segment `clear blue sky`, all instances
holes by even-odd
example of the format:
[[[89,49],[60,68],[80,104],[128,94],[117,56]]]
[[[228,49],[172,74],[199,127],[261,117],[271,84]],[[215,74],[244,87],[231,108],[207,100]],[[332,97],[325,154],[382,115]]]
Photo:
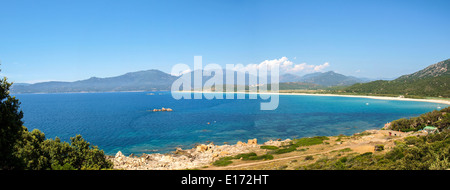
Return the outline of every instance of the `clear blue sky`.
[[[326,68],[343,74],[364,77],[394,77],[414,72],[439,61],[450,58],[450,1],[416,0],[398,1],[394,0],[322,1],[315,0],[307,1],[260,1],[225,1],[197,0],[193,1],[107,0],[74,0],[27,0],[0,1],[0,45],[1,75],[6,75],[10,81],[21,82],[32,82],[53,80],[70,81],[85,79],[93,76],[102,77],[116,76],[127,72],[150,69],[159,69],[168,73],[176,63],[193,64],[193,56],[202,55],[204,63],[231,64],[249,64],[286,57],[296,64],[304,63],[318,65],[328,62],[330,66]]]

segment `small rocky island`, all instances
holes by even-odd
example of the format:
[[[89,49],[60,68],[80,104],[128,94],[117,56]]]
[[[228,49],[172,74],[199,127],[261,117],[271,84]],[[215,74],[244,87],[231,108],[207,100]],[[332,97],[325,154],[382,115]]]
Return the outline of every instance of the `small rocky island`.
[[[174,111],[170,108],[166,108],[162,107],[161,109],[157,109],[149,110],[148,111],[158,112],[162,112],[166,111],[169,112]]]

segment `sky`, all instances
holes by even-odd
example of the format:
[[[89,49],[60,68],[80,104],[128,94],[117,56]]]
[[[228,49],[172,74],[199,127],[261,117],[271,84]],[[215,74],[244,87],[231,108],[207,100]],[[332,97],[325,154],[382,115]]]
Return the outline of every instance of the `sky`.
[[[393,78],[417,71],[437,62],[450,58],[450,0],[407,0],[403,1],[391,0],[360,0],[356,1],[342,0],[326,1],[246,0],[242,1],[226,0],[182,0],[178,1],[170,0],[159,1],[145,0],[38,0],[0,0],[0,75],[8,77],[8,81],[32,83],[46,81],[75,81],[95,77],[109,77],[140,70],[157,69],[169,73],[175,64],[182,63],[193,66],[194,56],[202,56],[204,64],[215,63],[225,67],[225,64],[249,64],[278,63],[285,65],[284,72],[302,75],[313,72],[333,71],[347,75],[372,78]]]

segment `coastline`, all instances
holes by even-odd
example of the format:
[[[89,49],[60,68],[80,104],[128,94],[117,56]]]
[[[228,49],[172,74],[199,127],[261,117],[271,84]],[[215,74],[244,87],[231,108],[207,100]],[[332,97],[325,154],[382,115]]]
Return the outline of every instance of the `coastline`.
[[[388,150],[395,146],[395,141],[410,136],[427,135],[422,132],[402,132],[379,128],[377,129],[371,129],[348,136],[327,136],[325,141],[288,152],[284,153],[273,153],[273,151],[262,147],[274,147],[277,149],[281,149],[295,141],[289,139],[263,142],[262,144],[258,144],[256,139],[249,139],[247,144],[240,141],[236,144],[230,145],[201,144],[193,148],[184,150],[177,148],[175,152],[163,154],[158,153],[146,154],[145,153],[138,157],[134,155],[126,156],[119,151],[115,156],[108,156],[114,162],[114,169],[137,170],[172,170],[195,169],[217,170],[230,169],[274,169],[283,168],[296,169],[313,162],[309,158],[313,157],[319,158],[325,156],[332,156],[356,153],[362,154],[367,152],[376,153],[380,153],[376,147],[383,146]],[[427,99],[420,99],[393,97],[381,97],[375,96],[353,95],[323,94],[295,93],[277,93],[267,92],[265,93],[252,93],[254,94],[312,96],[334,96],[388,100],[411,101],[416,101],[438,103],[450,105],[450,101],[445,100]],[[271,159],[266,159],[249,161],[234,158],[231,165],[220,166],[213,163],[226,157],[230,159],[238,155],[251,153],[255,155],[262,156],[270,154]],[[176,91],[182,93],[223,93],[221,92],[193,91]],[[247,92],[227,92],[232,94],[243,93],[251,94]],[[304,137],[307,139],[316,137]]]
[[[143,154],[138,157],[134,155],[126,156],[119,151],[115,156],[108,156],[114,165],[114,169],[133,170],[184,170],[188,169],[203,170],[265,170],[291,169],[294,170],[306,165],[314,163],[317,159],[328,156],[332,157],[352,154],[377,153],[385,153],[396,146],[396,142],[410,136],[418,136],[427,135],[427,133],[422,131],[414,132],[402,132],[385,129],[373,129],[347,136],[330,136],[322,137],[323,141],[299,147],[292,151],[280,153],[274,153],[273,150],[278,150],[297,142],[296,139],[271,140],[258,144],[257,139],[249,139],[247,143],[239,141],[237,144],[227,145],[201,144],[193,148],[184,150],[178,148],[175,152],[163,154],[158,153],[150,154]],[[242,154],[269,155],[273,158],[264,159],[245,160],[234,157]],[[228,158],[232,160],[229,164],[223,165],[216,165],[215,162],[223,158]],[[381,151],[377,151],[376,147],[381,145],[385,148]],[[313,139],[318,137],[305,137],[304,139]],[[264,147],[276,147],[276,149],[269,149]],[[308,159],[305,157],[313,157],[316,159]]]
[[[331,94],[325,94],[305,93],[284,93],[264,92],[222,92],[202,91],[178,91],[176,92],[185,93],[220,93],[227,94],[225,93],[244,94],[257,94],[278,95],[287,95],[308,96],[328,96],[345,97],[362,98],[377,99],[384,100],[405,101],[417,101],[421,102],[438,103],[443,104],[450,105],[450,101],[449,100],[437,99],[421,99],[407,98],[393,97],[375,96],[355,95],[351,95]]]

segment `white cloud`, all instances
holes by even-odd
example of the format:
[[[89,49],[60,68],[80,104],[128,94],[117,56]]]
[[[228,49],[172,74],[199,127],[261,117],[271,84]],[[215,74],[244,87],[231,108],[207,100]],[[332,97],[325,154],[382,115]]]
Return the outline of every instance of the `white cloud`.
[[[180,76],[184,74],[192,72],[192,70],[191,69],[187,69],[185,70],[184,70],[178,73],[171,73],[171,75],[176,76]]]
[[[329,63],[327,62],[321,65],[314,66],[314,71],[318,72],[323,70],[324,69],[329,66]]]
[[[306,63],[296,64],[291,61],[286,57],[279,58],[281,59],[266,60],[258,64],[249,64],[243,67],[235,67],[235,70],[239,70],[243,71],[255,69],[259,69],[262,67],[272,68],[275,66],[279,66],[280,72],[288,72],[292,73],[303,72],[319,72],[330,66],[331,65],[327,62],[321,65],[309,65]]]

